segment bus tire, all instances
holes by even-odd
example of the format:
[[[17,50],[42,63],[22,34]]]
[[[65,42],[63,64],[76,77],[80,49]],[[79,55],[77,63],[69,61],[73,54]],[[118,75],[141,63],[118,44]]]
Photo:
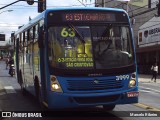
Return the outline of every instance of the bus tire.
[[[26,96],[27,95],[27,91],[25,89],[23,85],[23,79],[21,69],[19,72],[19,82],[21,89],[21,91],[22,95]]]
[[[44,106],[42,102],[43,102],[42,99],[41,95],[42,97],[41,93],[39,80],[37,76],[36,76],[34,80],[35,93],[36,97],[36,98],[39,104],[42,111],[46,111],[46,107]]]
[[[39,95],[40,90],[40,86],[39,83],[40,85],[38,77],[36,75],[34,81],[34,85],[36,98],[39,102],[40,97],[40,93]]]
[[[117,105],[103,105],[103,109],[106,111],[112,111],[115,107]]]

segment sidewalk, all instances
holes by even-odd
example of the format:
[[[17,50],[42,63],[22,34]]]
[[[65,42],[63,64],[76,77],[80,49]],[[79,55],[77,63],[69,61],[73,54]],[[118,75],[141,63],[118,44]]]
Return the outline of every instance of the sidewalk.
[[[154,80],[154,78],[151,82],[152,75],[140,74],[138,74],[138,81],[141,82],[145,83],[143,82],[148,83],[155,83]],[[158,74],[156,81],[156,83],[160,84],[160,76]]]

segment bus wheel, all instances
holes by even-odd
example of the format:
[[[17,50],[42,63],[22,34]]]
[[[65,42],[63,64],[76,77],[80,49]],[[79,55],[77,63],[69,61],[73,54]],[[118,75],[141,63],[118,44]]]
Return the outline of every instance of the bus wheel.
[[[22,73],[20,69],[19,76],[19,81],[21,88],[22,95],[24,95],[24,97],[27,93],[23,85],[23,82]]]
[[[40,96],[40,88],[39,81],[38,77],[35,77],[34,82],[35,92],[36,98],[39,102]]]
[[[43,105],[42,101],[43,102],[41,93],[39,80],[37,76],[36,76],[34,81],[34,85],[35,89],[36,98],[38,101],[41,108],[41,110],[45,111],[46,109],[47,108]]]
[[[115,105],[103,105],[103,109],[106,111],[112,111],[115,107]]]

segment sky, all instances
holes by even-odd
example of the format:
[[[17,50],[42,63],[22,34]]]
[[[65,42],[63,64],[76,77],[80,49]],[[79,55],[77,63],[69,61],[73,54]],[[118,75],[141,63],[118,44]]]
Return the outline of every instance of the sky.
[[[6,42],[0,41],[0,45],[4,45],[10,41],[10,37],[11,33],[18,30],[18,26],[21,26],[28,23],[29,19],[29,16],[32,19],[38,15],[39,13],[37,11],[37,3],[35,3],[32,5],[28,5],[27,2],[23,1],[21,1],[19,2],[2,9],[1,8],[18,0],[0,0],[0,34],[5,34],[6,36]],[[47,8],[64,7],[85,7],[85,4],[88,7],[94,7],[95,0],[46,0],[47,4]],[[14,10],[10,12],[8,10]],[[37,1],[39,0],[34,0]]]

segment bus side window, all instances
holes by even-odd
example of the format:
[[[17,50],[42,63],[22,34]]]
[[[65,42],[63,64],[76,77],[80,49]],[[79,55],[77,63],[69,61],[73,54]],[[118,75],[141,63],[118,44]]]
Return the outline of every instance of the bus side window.
[[[57,36],[56,29],[52,28],[51,27],[48,31],[49,36],[48,37],[48,43],[49,51],[48,49],[49,53],[48,51],[49,59],[50,63],[52,67],[56,67],[58,64],[58,58],[64,58],[64,52],[61,45],[60,40],[61,37],[56,38],[58,37]]]
[[[34,26],[33,31],[33,61],[34,69],[34,73],[35,75],[37,70],[38,72],[40,70],[39,66],[40,62],[39,53],[38,40],[37,42],[38,38],[38,24]]]

